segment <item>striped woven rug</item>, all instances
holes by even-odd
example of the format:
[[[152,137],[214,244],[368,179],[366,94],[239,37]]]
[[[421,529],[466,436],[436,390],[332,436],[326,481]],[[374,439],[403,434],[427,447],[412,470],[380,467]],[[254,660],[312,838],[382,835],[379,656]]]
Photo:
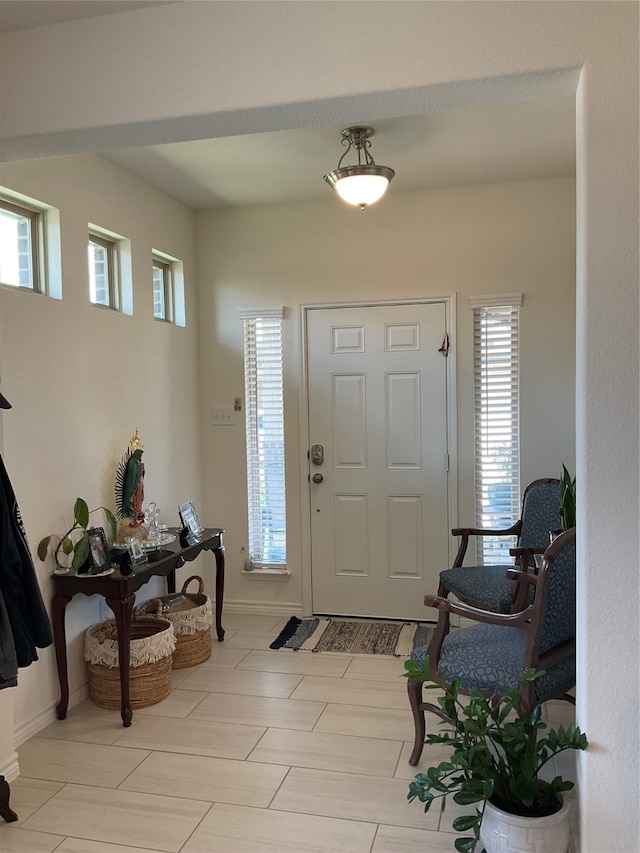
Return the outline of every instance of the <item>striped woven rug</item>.
[[[342,620],[327,618],[300,619],[292,616],[280,634],[270,646],[271,649],[282,649],[340,652],[355,654],[376,654],[402,656],[409,656],[414,649],[428,644],[433,633],[434,625],[427,623],[391,622],[376,620]]]

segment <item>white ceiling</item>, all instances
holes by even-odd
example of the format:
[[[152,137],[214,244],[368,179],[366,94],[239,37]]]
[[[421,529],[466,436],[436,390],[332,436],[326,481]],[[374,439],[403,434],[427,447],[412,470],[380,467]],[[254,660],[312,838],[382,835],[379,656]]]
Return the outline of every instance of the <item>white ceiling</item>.
[[[375,127],[370,150],[376,162],[393,168],[396,173],[389,192],[401,192],[429,188],[575,175],[575,117],[573,97],[471,110],[460,110],[394,119],[357,121]],[[327,198],[331,191],[321,178],[336,167],[343,150],[340,125],[169,144],[101,153],[107,158],[195,209]]]
[[[575,105],[572,97],[377,120],[375,116],[354,116],[352,123],[370,125],[376,129],[370,150],[377,163],[391,167],[397,172],[389,191],[395,193],[422,189],[575,175]],[[328,198],[331,191],[321,177],[336,167],[343,150],[341,143],[342,124],[100,152],[104,157],[195,209]],[[95,0],[80,2],[73,0],[1,0],[0,5],[0,31],[6,32],[114,13],[160,3],[125,0]]]
[[[89,18],[98,17],[155,5],[164,5],[173,0],[0,0],[0,32],[9,32]]]

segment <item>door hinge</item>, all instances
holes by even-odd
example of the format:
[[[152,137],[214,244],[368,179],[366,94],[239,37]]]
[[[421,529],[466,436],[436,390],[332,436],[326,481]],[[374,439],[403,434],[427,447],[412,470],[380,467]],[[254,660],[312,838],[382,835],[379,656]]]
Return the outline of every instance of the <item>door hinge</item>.
[[[450,471],[450,457],[448,453],[445,453],[444,455],[445,467],[445,471],[448,472]]]

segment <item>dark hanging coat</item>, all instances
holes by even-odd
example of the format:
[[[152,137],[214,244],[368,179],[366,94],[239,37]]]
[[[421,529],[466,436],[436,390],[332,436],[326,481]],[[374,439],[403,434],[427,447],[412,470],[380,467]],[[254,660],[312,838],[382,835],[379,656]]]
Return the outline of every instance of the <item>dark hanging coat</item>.
[[[18,666],[14,643],[8,616],[3,598],[0,593],[0,689],[17,686]]]
[[[45,648],[53,643],[50,621],[42,598],[17,502],[3,461],[0,456],[0,594],[3,599],[13,639],[18,667],[25,667],[37,660],[36,647]],[[0,607],[0,620],[2,615]]]

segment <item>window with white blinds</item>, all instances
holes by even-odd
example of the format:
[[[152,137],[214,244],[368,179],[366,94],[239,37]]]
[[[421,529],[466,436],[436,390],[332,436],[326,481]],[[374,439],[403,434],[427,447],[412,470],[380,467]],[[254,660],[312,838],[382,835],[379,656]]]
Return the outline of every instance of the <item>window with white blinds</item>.
[[[518,334],[520,294],[514,294],[513,304],[480,304],[481,298],[472,301],[474,313],[475,452],[475,478],[476,522],[478,527],[504,529],[512,525],[520,515]],[[478,564],[514,563],[508,551],[515,544],[513,536],[477,536]],[[489,302],[497,298],[485,297],[482,301]]]
[[[282,309],[264,309],[260,316],[247,316],[248,312],[241,312],[244,324],[245,390],[249,546],[249,555],[254,568],[283,568],[286,564],[286,514],[284,437],[282,330]]]

